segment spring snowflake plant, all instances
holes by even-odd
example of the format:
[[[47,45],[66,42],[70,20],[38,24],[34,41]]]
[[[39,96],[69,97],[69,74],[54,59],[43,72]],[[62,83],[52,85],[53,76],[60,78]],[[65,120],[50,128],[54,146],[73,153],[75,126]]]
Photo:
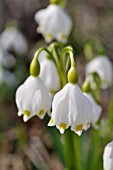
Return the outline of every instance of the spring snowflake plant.
[[[92,124],[96,129],[96,125],[101,115],[102,111],[102,107],[97,102],[92,93],[93,89],[91,85],[92,76],[94,82],[95,78],[95,73],[91,73],[87,76],[81,89],[78,84],[78,80],[79,76],[77,71],[73,48],[71,46],[67,46],[62,49],[61,44],[57,43],[53,43],[47,47],[43,47],[39,49],[35,54],[33,59],[30,65],[30,75],[21,86],[17,88],[16,95],[16,102],[18,110],[18,116],[23,116],[24,123],[30,119],[34,116],[38,116],[41,119],[43,119],[47,112],[50,117],[48,124],[49,127],[56,126],[62,135],[65,131],[64,137],[65,135],[65,142],[68,141],[71,145],[73,140],[73,136],[68,135],[74,132],[80,136],[84,130],[86,131]],[[67,166],[70,170],[73,167],[75,170],[75,164],[72,164],[72,161],[67,159]],[[65,146],[69,153],[71,146],[71,151],[73,146],[67,145]],[[74,155],[74,151],[72,151],[70,160]],[[68,68],[66,66],[68,62]],[[70,64],[68,61],[69,58]]]
[[[51,126],[56,126],[60,131],[62,133],[69,127],[76,133],[80,135],[81,135],[82,131],[88,129],[91,121],[92,113],[93,108],[91,103],[87,97],[85,96],[80,88],[77,84],[78,80],[78,74],[76,69],[76,65],[74,60],[74,56],[73,49],[70,47],[65,47],[62,52],[61,54],[61,58],[57,64],[59,64],[59,68],[58,72],[62,72],[62,64],[60,67],[60,61],[63,57],[66,52],[70,57],[71,64],[71,68],[69,69],[67,79],[68,77],[68,82],[64,84],[62,90],[56,93],[53,99],[53,102],[51,102],[51,96],[46,86],[48,86],[47,80],[49,80],[50,80],[51,75],[57,80],[56,76],[53,75],[54,73],[56,74],[53,67],[50,67],[51,62],[52,62],[56,63],[55,58],[52,53],[48,49],[44,48],[39,49],[36,53],[34,58],[31,63],[30,68],[30,74],[31,74],[24,83],[24,84],[20,86],[17,90],[16,95],[16,101],[19,112],[18,113],[19,116],[24,115],[23,120],[24,118],[24,121],[30,120],[29,119],[37,114],[40,118],[44,118],[46,112],[49,112],[51,108],[51,103],[52,105],[52,110],[51,117],[50,121],[48,125]],[[40,74],[40,67],[41,65],[38,60],[39,55],[44,49],[48,54],[50,58],[51,59],[47,61],[48,63],[45,69],[47,71],[43,73],[46,77],[47,81],[43,81],[43,79]],[[48,71],[48,69],[52,69],[51,70],[47,76]],[[59,74],[60,82],[62,81],[62,77],[61,78]],[[53,82],[51,81],[51,85],[55,86],[54,85]],[[63,77],[65,77],[65,73],[64,75]]]

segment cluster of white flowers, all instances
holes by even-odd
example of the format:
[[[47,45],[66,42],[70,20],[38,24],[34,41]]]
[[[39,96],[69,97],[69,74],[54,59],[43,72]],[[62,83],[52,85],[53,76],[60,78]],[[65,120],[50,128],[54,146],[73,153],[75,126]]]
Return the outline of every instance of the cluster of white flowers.
[[[18,116],[23,115],[24,122],[28,121],[32,117],[37,115],[39,118],[43,119],[47,112],[50,117],[51,117],[48,126],[54,126],[63,134],[68,127],[77,134],[81,135],[83,130],[87,130],[91,124],[96,128],[96,124],[100,118],[102,112],[102,108],[96,101],[90,90],[94,89],[94,80],[93,73],[95,73],[99,76],[101,84],[101,88],[105,89],[113,84],[113,67],[110,61],[107,56],[97,56],[90,62],[86,66],[86,77],[90,75],[92,77],[90,80],[90,89],[89,86],[81,90],[77,83],[78,79],[74,59],[72,55],[72,48],[71,51],[71,67],[68,71],[68,83],[61,88],[60,79],[60,74],[53,59],[48,58],[46,54],[47,50],[41,52],[37,52],[31,64],[30,69],[30,75],[24,83],[17,89],[16,96],[16,102],[18,109]],[[50,4],[47,8],[39,11],[35,14],[35,20],[39,26],[38,27],[37,31],[42,34],[48,44],[55,39],[63,43],[66,43],[72,28],[72,20],[61,7],[55,4]],[[4,45],[4,48],[8,48],[11,46],[19,52],[26,49],[25,41],[19,33],[15,29],[10,28],[7,32],[6,30],[1,37],[0,43]],[[105,148],[103,157],[104,165],[104,170],[113,170],[113,142],[110,142]],[[14,34],[6,42],[6,37],[8,36],[9,32]],[[19,39],[18,40],[22,46],[20,47],[16,43],[15,39]],[[68,52],[69,54],[69,47]]]
[[[90,127],[90,123],[92,123],[94,127],[96,123],[99,120],[102,110],[101,106],[97,104],[91,93],[82,92],[82,91],[77,84],[76,77],[76,75],[74,71],[74,67],[72,66],[68,73],[69,73],[68,78],[69,76],[69,83],[66,84],[61,91],[58,92],[56,91],[60,90],[60,83],[59,76],[57,70],[57,68],[55,64],[51,59],[47,58],[46,52],[42,51],[38,56],[38,58],[36,58],[32,61],[36,64],[36,59],[39,60],[40,66],[40,70],[38,74],[36,71],[36,74],[33,72],[34,75],[30,74],[32,75],[26,80],[24,84],[19,87],[16,94],[16,101],[18,109],[18,114],[19,116],[24,115],[23,117],[24,121],[28,120],[32,117],[36,115],[37,115],[41,118],[45,117],[46,112],[50,112],[52,106],[52,109],[51,118],[48,124],[48,126],[56,126],[59,130],[62,135],[67,127],[71,127],[71,130],[75,132],[76,134],[81,135],[82,131],[86,130]],[[50,93],[54,91],[54,92],[57,92],[53,97],[53,101],[52,103],[52,98]]]

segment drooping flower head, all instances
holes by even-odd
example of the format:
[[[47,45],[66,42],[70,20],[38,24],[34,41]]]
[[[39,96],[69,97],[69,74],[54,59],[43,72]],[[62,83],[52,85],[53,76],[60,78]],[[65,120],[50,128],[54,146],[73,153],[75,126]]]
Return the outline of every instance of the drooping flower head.
[[[31,63],[30,68],[30,72],[31,76],[29,76],[25,82],[17,89],[16,96],[16,102],[18,109],[18,114],[20,117],[23,113],[23,119],[25,122],[31,118],[32,117],[36,115],[40,117],[41,119],[45,116],[46,112],[50,112],[51,106],[52,97],[51,96],[43,82],[39,77],[40,69],[39,63],[38,61],[38,57],[37,52],[34,58]]]
[[[50,121],[48,125],[51,126],[55,126],[59,129],[61,133],[64,133],[65,129],[66,129],[70,126],[73,131],[79,135],[81,135],[83,129],[87,129],[89,126],[90,121],[91,117],[92,107],[90,102],[88,99],[82,92],[78,85],[77,86],[78,77],[74,62],[74,58],[72,56],[72,52],[70,49],[71,57],[71,68],[68,73],[68,83],[64,86],[62,90],[55,94],[52,105],[52,112]],[[67,48],[68,50],[71,48]]]
[[[94,72],[97,72],[101,80],[101,87],[103,88],[107,88],[107,87],[112,85],[113,81],[113,68],[112,64],[108,58],[107,56],[98,56],[95,58],[90,62],[86,65],[86,75]]]
[[[47,90],[47,89],[41,79],[38,77],[29,76],[25,82],[17,89],[16,96],[16,102],[18,109],[18,114],[20,117],[23,113],[23,119],[25,122],[31,118],[32,117],[36,115],[40,117],[41,119],[45,116],[46,112],[49,112],[51,107],[51,96]]]
[[[14,52],[20,55],[22,55],[26,53],[27,49],[27,42],[25,38],[22,33],[18,30],[16,26],[12,25],[8,25],[10,26],[6,27],[6,29],[1,33],[0,38],[0,44],[3,49],[7,51],[8,50],[14,50]]]
[[[35,21],[36,21],[38,25],[39,23],[38,32],[42,34],[46,41],[47,42],[49,43],[50,42],[54,39],[56,39],[56,40],[64,43],[68,41],[67,40],[72,28],[72,23],[71,19],[61,7],[55,4],[51,4],[45,9],[43,9],[39,11],[35,14]]]

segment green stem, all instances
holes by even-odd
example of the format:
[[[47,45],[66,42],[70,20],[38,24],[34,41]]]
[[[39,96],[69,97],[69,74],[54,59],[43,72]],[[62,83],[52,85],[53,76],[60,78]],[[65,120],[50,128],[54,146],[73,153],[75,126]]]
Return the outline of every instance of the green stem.
[[[66,129],[65,136],[65,154],[66,166],[66,170],[77,170],[76,167],[75,156],[74,147],[73,132],[68,129],[67,131]]]
[[[58,47],[62,47],[62,44],[56,43],[52,43],[54,44],[51,44],[49,48],[52,50],[54,59],[55,61],[56,66],[59,76],[61,88],[66,84],[66,80],[64,74],[62,62],[61,63],[60,56],[58,51]]]
[[[54,59],[51,53],[46,47],[41,47],[43,48],[39,48],[37,52],[35,53],[34,57],[37,61],[38,59],[39,54],[43,51],[46,51],[49,55],[49,57],[53,60]]]
[[[64,54],[69,54],[69,55],[71,62],[71,67],[76,67],[74,56],[74,52],[72,47],[70,46],[68,46],[64,48],[61,53],[61,61],[62,59]]]

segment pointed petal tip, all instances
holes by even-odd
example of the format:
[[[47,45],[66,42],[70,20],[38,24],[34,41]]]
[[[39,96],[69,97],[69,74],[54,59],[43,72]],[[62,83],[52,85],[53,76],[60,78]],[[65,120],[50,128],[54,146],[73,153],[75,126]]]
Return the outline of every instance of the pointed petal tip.
[[[26,122],[28,121],[28,116],[24,115],[23,117],[23,121]]]
[[[23,113],[19,111],[17,112],[19,113],[17,113],[19,117],[22,116]]]
[[[82,134],[82,131],[76,131],[75,133],[79,136],[83,135]]]
[[[53,126],[55,126],[50,122],[46,125],[50,127]]]
[[[64,134],[65,130],[62,128],[58,130],[61,132],[59,133]]]

